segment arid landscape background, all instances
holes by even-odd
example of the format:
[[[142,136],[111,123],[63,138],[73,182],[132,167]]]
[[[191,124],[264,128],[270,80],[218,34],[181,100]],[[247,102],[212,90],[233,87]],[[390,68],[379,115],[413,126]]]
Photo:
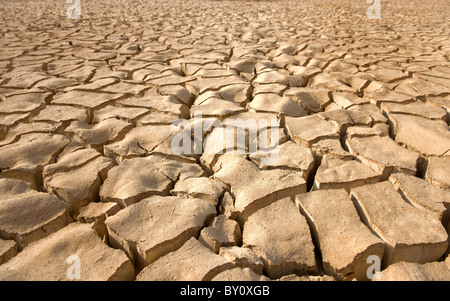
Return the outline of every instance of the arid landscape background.
[[[450,280],[448,236],[450,229],[450,30],[449,3],[445,0],[385,0],[368,3],[362,0],[252,1],[210,1],[76,0],[0,1],[0,280],[391,280]],[[173,141],[189,141],[188,151]],[[379,5],[379,15],[375,18],[370,8]],[[268,164],[263,160],[272,155],[277,159]]]

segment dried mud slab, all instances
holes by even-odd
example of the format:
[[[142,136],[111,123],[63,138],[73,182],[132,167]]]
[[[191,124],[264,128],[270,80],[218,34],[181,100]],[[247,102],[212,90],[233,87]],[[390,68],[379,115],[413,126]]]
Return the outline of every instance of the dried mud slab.
[[[244,225],[243,240],[243,246],[250,248],[256,252],[261,258],[264,264],[264,270],[270,278],[279,278],[285,275],[293,273],[305,274],[317,272],[316,262],[314,252],[314,246],[312,242],[310,231],[305,218],[300,213],[290,198],[283,198],[265,207],[258,210],[248,218]]]
[[[115,118],[109,118],[95,124],[87,124],[83,122],[77,121],[72,122],[65,130],[66,133],[73,134],[73,139],[83,144],[88,145],[88,147],[93,148],[99,151],[103,151],[103,145],[112,143],[123,138],[128,131],[132,129],[132,125],[126,121]]]
[[[450,266],[448,262],[434,262],[422,264],[414,263],[403,262],[399,262],[391,265],[380,273],[380,279],[375,278],[374,280],[385,281],[448,281],[450,278]]]
[[[244,269],[248,268],[250,269],[259,275],[263,275],[263,269],[264,265],[260,258],[256,253],[256,252],[249,248],[234,246],[229,247],[221,247],[219,251],[219,255],[223,256],[234,264],[234,266],[243,268]]]
[[[134,123],[135,121],[149,112],[149,110],[145,108],[125,107],[118,107],[109,105],[105,107],[94,111],[94,115],[92,121],[94,123],[98,123],[107,119],[112,118],[118,118],[126,121],[130,123]]]
[[[210,117],[216,117],[220,119],[230,116],[245,112],[245,109],[233,102],[219,98],[212,97],[200,102],[202,103],[195,102],[191,108],[192,114],[191,112],[192,118],[196,112],[201,112],[203,116],[207,118]]]
[[[432,105],[418,101],[406,104],[390,103],[381,103],[381,110],[385,112],[389,115],[394,114],[400,114],[410,116],[418,116],[433,120],[441,120],[445,121],[448,119],[446,118],[447,114],[444,109],[434,105]]]
[[[382,174],[381,179],[386,179],[392,172],[397,171],[408,174],[415,175],[417,168],[417,163],[419,159],[419,154],[404,148],[396,144],[393,140],[388,137],[372,136],[367,137],[355,137],[346,140],[346,144],[350,152],[361,160],[365,164]]]
[[[223,77],[213,78],[204,78],[198,79],[194,81],[187,79],[182,80],[182,82],[186,82],[186,88],[194,94],[202,94],[208,91],[216,91],[228,86],[246,84],[247,82],[239,76],[235,75]],[[177,84],[172,82],[171,82],[171,84]],[[179,78],[183,79],[182,77]],[[151,83],[155,84],[154,82]]]
[[[311,149],[312,149],[317,157],[322,157],[326,156],[332,158],[339,158],[343,160],[349,160],[354,159],[354,156],[343,148],[341,143],[339,139],[333,138],[335,139],[326,139],[320,140],[312,145]]]
[[[72,255],[78,256],[80,267],[80,279],[84,281],[107,281],[105,280],[128,281],[134,279],[134,269],[132,264],[128,257],[120,250],[113,249],[104,244],[100,238],[95,234],[90,224],[83,224],[73,223],[55,233],[30,245],[7,263],[0,266],[0,273],[2,280],[13,281],[62,281],[73,280],[68,278],[68,270],[74,262],[68,261]]]
[[[259,275],[254,272],[251,269],[247,268],[243,268],[238,267],[228,270],[226,270],[220,273],[213,278],[212,281],[270,281],[269,277]]]
[[[287,116],[298,117],[306,116],[307,114],[303,107],[292,100],[291,98],[278,96],[277,94],[258,94],[253,98],[252,102],[248,106],[250,111],[261,112],[279,113],[283,114]]]
[[[186,198],[153,196],[149,198],[145,199],[122,210],[113,216],[107,218],[105,222],[109,235],[112,247],[123,249],[133,260],[139,270],[150,264],[168,253],[174,251],[183,245],[190,238],[198,235],[200,230],[216,213],[215,207],[203,200],[192,198]]]
[[[100,93],[83,91],[78,91],[74,90],[76,91],[72,91],[62,94],[56,95],[53,99],[52,104],[66,105],[70,105],[87,108],[95,108],[106,104],[114,100],[116,100],[122,96],[121,94]]]
[[[339,158],[330,158],[326,155],[322,160],[320,167],[317,170],[314,179],[314,184],[313,189],[317,190],[322,189],[338,189],[342,188],[348,191],[353,187],[361,186],[367,184],[373,184],[379,182],[381,174],[378,173],[369,167],[355,160],[343,160]]]
[[[370,266],[367,262],[368,256],[375,255],[383,259],[384,245],[383,241],[376,236],[361,222],[357,211],[354,207],[349,194],[341,189],[337,190],[327,190],[315,191],[304,194],[297,195],[295,200],[297,205],[307,218],[311,229],[314,241],[319,245],[322,257],[324,271],[328,274],[333,276],[339,279],[348,280],[355,278],[358,280],[367,280],[366,272]]]
[[[287,141],[287,142],[280,145],[274,150],[268,154],[262,151],[260,151],[250,155],[249,157],[252,161],[257,163],[260,167],[260,168],[269,167],[288,168],[292,170],[298,170],[302,172],[305,180],[309,177],[314,167],[315,159],[313,151],[303,145],[295,143],[291,141]],[[268,162],[265,163],[264,159],[268,160],[273,156],[278,156],[274,163],[267,164]]]
[[[57,163],[47,165],[43,170],[44,185],[49,192],[60,197],[69,207],[72,214],[77,215],[82,207],[93,201],[98,201],[98,196],[101,184],[106,178],[107,173],[113,166],[113,161],[103,156],[95,150],[89,149],[81,149],[65,155],[60,158]]]
[[[24,181],[11,179],[0,179],[0,185],[2,190],[7,190],[12,189],[8,193],[2,194],[0,204],[0,237],[4,239],[12,239],[17,242],[19,250],[21,250],[30,243],[45,237],[50,234],[66,226],[70,222],[66,205],[56,197],[46,193],[35,191]],[[11,191],[16,192],[12,195]]]
[[[295,101],[301,105],[307,111],[311,113],[317,113],[321,111],[328,105],[331,103],[330,96],[330,92],[325,89],[301,88],[291,88],[283,93],[285,94],[283,95],[293,97]]]
[[[66,137],[61,135],[57,135],[40,133],[33,133],[20,136],[19,140],[17,142],[0,147],[0,168],[2,171],[1,175],[6,176],[23,179],[25,179],[31,183],[36,187],[38,186],[40,174],[44,165],[55,162],[55,156],[59,154],[71,141]]]
[[[41,110],[37,116],[31,118],[32,121],[40,122],[51,122],[55,123],[60,122],[69,122],[75,120],[85,122],[88,120],[88,115],[86,109],[74,107],[75,106],[71,106],[49,105],[45,109]]]
[[[140,272],[135,280],[142,281],[207,281],[211,280],[220,273],[233,267],[233,264],[224,258],[216,254],[211,250],[203,245],[194,238],[190,238],[179,248],[175,251],[167,254],[154,262]]]
[[[376,80],[387,83],[393,82],[408,78],[409,77],[407,73],[402,72],[401,70],[389,69],[383,69],[381,68],[367,73],[373,76]]]
[[[94,223],[94,228],[97,234],[103,241],[108,242],[109,240],[108,232],[106,226],[104,222],[106,218],[115,214],[120,211],[120,207],[117,203],[113,202],[105,202],[107,203],[99,202],[91,202],[86,206],[82,207],[79,214],[76,216],[76,220],[82,223]]]
[[[439,188],[422,179],[400,173],[394,173],[388,178],[394,186],[401,194],[404,197],[415,207],[435,213],[442,222],[444,226],[447,225],[450,220],[450,192]]]
[[[210,226],[203,229],[200,233],[198,240],[205,245],[209,247],[216,253],[218,253],[220,248],[223,247],[240,245],[242,241],[241,233],[241,229],[238,223],[234,220],[228,218],[223,214],[214,218]]]
[[[444,157],[430,157],[428,160],[427,171],[426,169],[425,179],[433,184],[445,189],[450,190],[450,176],[448,172],[448,167],[450,163],[450,156],[446,156]]]
[[[105,145],[104,150],[105,155],[116,160],[123,160],[132,157],[145,155],[150,152],[165,141],[171,136],[171,131],[170,126],[160,125],[152,125],[148,126],[143,126],[134,128],[126,134],[125,138],[121,140],[108,145]]]
[[[405,145],[409,148],[427,156],[439,156],[443,155],[450,150],[450,132],[447,123],[441,120],[431,120],[417,116],[410,116],[398,114],[392,114],[390,117],[393,124],[393,130],[395,134],[395,140],[397,143]]]
[[[309,147],[320,140],[326,139],[339,138],[339,128],[331,123],[315,115],[303,117],[286,117],[286,128],[291,139],[295,142],[300,143],[304,145]]]
[[[385,254],[382,263],[384,267],[400,261],[424,263],[438,260],[446,251],[448,244],[448,235],[437,216],[433,213],[418,209],[407,203],[395,189],[390,182],[386,181],[375,184],[371,184],[351,189],[351,193],[353,201],[364,223],[378,235],[386,244]]]
[[[122,161],[120,164],[112,168],[108,172],[107,177],[100,189],[100,200],[103,202],[116,202],[122,207],[126,207],[143,199],[152,195],[168,195],[169,190],[172,182],[167,178],[165,174],[158,170],[158,168],[146,158],[134,158]],[[140,172],[135,171],[140,170]]]
[[[368,99],[372,102],[377,105],[385,102],[408,103],[412,100],[412,97],[408,95],[394,91],[382,85],[375,83],[377,82],[372,82],[364,91],[364,97]]]
[[[190,160],[188,161],[176,160],[169,158],[163,154],[153,154],[144,158],[150,162],[154,164],[163,174],[173,182],[176,182],[185,178],[205,177],[205,172],[199,165],[194,162]]]
[[[259,209],[275,201],[288,196],[293,196],[299,193],[306,192],[306,182],[303,178],[301,172],[294,172],[281,169],[263,170],[259,169],[256,164],[246,159],[242,156],[230,154],[226,154],[220,157],[214,168],[215,170],[214,177],[231,186],[231,191],[235,198],[234,206],[242,215],[244,222],[253,213]]]
[[[15,95],[7,97],[4,101],[0,102],[0,113],[10,114],[13,113],[38,112],[40,108],[43,109],[46,103],[46,99],[52,94],[46,93],[27,93],[23,94]]]
[[[204,177],[187,177],[182,179],[181,179],[176,183],[174,188],[170,192],[173,196],[198,198],[203,199],[207,201],[211,204],[215,206],[219,203],[219,200],[224,193],[224,188],[225,188],[223,183],[215,179]]]
[[[6,240],[0,239],[0,265],[4,264],[12,258],[18,253],[18,249],[17,244],[14,240]]]
[[[449,231],[449,165],[450,75],[446,0],[395,0],[382,4],[380,21],[370,19],[370,11],[376,4],[347,0],[209,1],[185,0],[117,1],[113,4],[100,0],[82,4],[80,19],[69,19],[67,1],[0,1],[0,212],[0,266],[25,264],[14,279],[27,278],[27,270],[32,280],[65,278],[53,262],[44,267],[47,258],[59,258],[58,251],[74,250],[78,243],[92,269],[81,280],[134,279],[140,271],[142,279],[221,280],[267,280],[296,281],[365,280],[365,257],[369,252],[381,256],[378,243],[368,237],[377,237],[384,245],[384,269],[398,260],[441,263]],[[245,244],[241,233],[253,229],[255,246]],[[301,209],[291,209],[297,195],[305,196]],[[48,238],[57,233],[64,233],[54,245]],[[27,248],[33,248],[33,262],[25,258]],[[404,276],[406,272],[395,269],[390,275]],[[430,275],[428,267],[424,269],[414,275]],[[70,231],[83,233],[73,239]]]
[[[189,118],[189,108],[185,104],[181,103],[173,96],[162,96],[155,92],[151,93],[147,92],[143,97],[138,97],[128,98],[117,102],[125,107],[123,108],[130,107],[143,108],[149,110],[172,114],[180,118]]]

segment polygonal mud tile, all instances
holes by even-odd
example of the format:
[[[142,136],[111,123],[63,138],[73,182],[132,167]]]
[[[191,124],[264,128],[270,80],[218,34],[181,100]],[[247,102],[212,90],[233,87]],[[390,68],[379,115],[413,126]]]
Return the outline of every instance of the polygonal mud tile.
[[[31,118],[32,121],[37,122],[41,121],[42,122],[46,122],[48,121],[56,123],[59,122],[63,122],[77,120],[85,123],[88,119],[88,115],[86,109],[69,106],[54,105],[50,105],[45,108],[41,110],[37,116]]]
[[[231,186],[231,191],[235,198],[235,207],[242,215],[244,221],[252,214],[259,209],[269,204],[284,197],[295,195],[299,193],[306,192],[306,182],[303,178],[301,172],[291,171],[280,169],[262,170],[254,163],[238,155],[226,154],[221,156],[214,167],[214,177]]]
[[[418,116],[426,118],[433,120],[441,120],[446,121],[447,112],[443,109],[437,106],[421,102],[422,101],[416,101],[407,104],[395,103],[390,103],[386,102],[381,104],[380,108],[389,115],[394,114],[401,114]]]
[[[308,112],[315,113],[322,111],[327,106],[331,103],[330,94],[329,90],[325,89],[322,89],[306,87],[307,88],[291,88],[286,91],[282,95],[291,97],[298,103],[305,108]]]
[[[212,281],[270,281],[269,277],[259,275],[255,273],[255,272],[248,268],[243,268],[238,267],[228,270],[226,270],[218,274],[213,278],[212,277]]]
[[[72,122],[65,130],[66,133],[74,134],[73,139],[83,144],[87,144],[90,147],[100,151],[104,150],[102,145],[112,143],[123,138],[128,131],[132,129],[132,125],[125,121],[115,118],[108,118],[96,124],[88,124],[83,122],[77,121]]]
[[[38,186],[38,179],[43,166],[55,162],[55,156],[63,150],[71,141],[65,136],[41,133],[32,133],[20,136],[18,141],[4,146],[0,148],[0,169],[2,169],[2,176],[8,176],[25,179],[36,187]]]
[[[320,166],[317,170],[314,179],[314,183],[313,190],[326,189],[344,189],[348,191],[353,187],[361,186],[367,184],[373,184],[379,182],[381,174],[375,171],[369,167],[355,160],[343,160],[339,158],[324,156]]]
[[[394,186],[402,195],[405,198],[415,207],[436,213],[437,217],[442,220],[444,226],[447,224],[450,218],[448,208],[450,208],[450,192],[439,188],[420,178],[400,173],[394,173],[388,178]]]
[[[286,117],[285,122],[287,131],[292,140],[298,143],[304,144],[306,146],[310,146],[320,140],[332,138],[339,138],[339,127],[331,123],[316,115],[310,115],[312,116],[300,117]]]
[[[450,189],[450,176],[448,172],[448,168],[450,165],[450,156],[447,151],[446,156],[442,157],[435,157],[433,156],[428,158],[428,163],[426,172],[425,179],[431,183],[448,190]]]
[[[299,117],[308,115],[303,107],[292,100],[291,98],[279,96],[276,94],[268,93],[256,95],[252,101],[248,104],[248,108],[250,111],[261,112],[266,112],[287,115],[285,116]]]
[[[82,207],[94,201],[98,201],[98,195],[101,183],[106,179],[106,174],[114,165],[112,160],[103,156],[99,153],[91,149],[81,149],[62,157],[57,163],[48,165],[44,168],[43,175],[43,184],[49,192],[60,197],[69,207],[71,213],[77,215]]]
[[[0,179],[0,186],[2,191],[10,190],[7,194],[2,194],[2,198],[0,204],[0,226],[1,238],[6,239],[13,239],[17,242],[19,250],[21,250],[32,242],[40,239],[66,226],[69,221],[66,205],[56,197],[49,194],[33,190],[29,184],[21,180],[5,179]]]
[[[205,281],[212,280],[218,274],[233,267],[233,264],[203,245],[194,238],[189,238],[182,246],[170,253],[160,258],[141,271],[137,277],[137,281]]]
[[[6,240],[0,239],[0,265],[4,264],[17,254],[18,250],[17,243],[13,240]]]
[[[18,281],[31,281],[35,280],[60,281],[76,279],[84,281],[98,281],[115,280],[128,281],[134,279],[134,267],[123,251],[110,248],[95,234],[91,224],[86,224],[72,223],[66,227],[30,245],[12,259],[0,267],[0,275],[3,280]]]
[[[313,237],[320,248],[325,272],[341,279],[349,280],[353,278],[360,280],[367,280],[366,272],[370,264],[366,263],[368,256],[375,255],[382,259],[384,250],[384,245],[383,241],[374,235],[361,221],[348,193],[341,189],[338,190],[330,190],[316,191],[296,196],[296,203],[307,218],[313,233]]]
[[[152,195],[168,195],[171,182],[157,167],[146,158],[133,158],[122,161],[119,165],[112,168],[108,172],[107,177],[100,189],[100,199],[104,202],[116,202],[122,207],[126,207],[143,199]]]
[[[142,126],[134,128],[126,134],[125,138],[111,144],[105,145],[104,150],[105,155],[111,158],[123,160],[124,159],[136,156],[141,156],[146,154],[168,139],[172,135],[170,126],[166,125],[150,125],[148,126]]]
[[[264,269],[268,276],[272,278],[278,278],[285,275],[293,273],[301,273],[306,274],[317,271],[316,262],[314,254],[314,247],[306,220],[300,213],[290,198],[283,198],[265,207],[258,210],[250,216],[244,225],[243,240],[243,246],[253,249],[261,258],[264,264]]]
[[[440,156],[445,154],[450,148],[450,132],[447,123],[442,120],[431,120],[417,116],[411,116],[400,114],[390,114],[390,120],[393,125],[390,130],[394,133],[396,142],[427,156]]]
[[[105,222],[108,230],[111,244],[114,247],[123,249],[133,260],[138,269],[141,269],[157,260],[161,257],[180,248],[189,239],[198,235],[200,230],[216,213],[215,207],[203,200],[191,198],[186,198],[153,196],[130,206],[107,218]],[[187,271],[183,269],[183,274]],[[208,248],[204,247],[212,253]]]
[[[417,168],[417,163],[419,158],[419,154],[410,150],[403,148],[397,144],[389,137],[371,136],[366,137],[354,137],[345,141],[346,145],[351,153],[360,159],[365,164],[382,174],[381,180],[385,180],[394,171],[398,171],[413,175],[415,175]]]
[[[230,219],[225,215],[222,214],[214,218],[210,226],[205,228],[200,232],[199,241],[205,245],[209,247],[216,253],[218,253],[221,247],[234,246],[241,244],[242,240],[241,234],[241,230],[239,224],[234,220]]]
[[[245,268],[249,268],[253,271],[259,275],[262,275],[263,271],[263,263],[256,253],[250,248],[234,246],[228,247],[221,247],[218,254],[224,257],[238,267]]]
[[[203,199],[215,206],[219,203],[219,199],[220,199],[224,192],[224,184],[219,181],[215,179],[204,177],[188,177],[178,180],[174,188],[170,192],[172,195],[182,197],[190,197]]]
[[[56,94],[52,100],[52,104],[68,105],[81,106],[87,108],[95,108],[104,105],[121,97],[122,97],[122,94],[104,93],[93,92],[81,91],[75,91],[77,90],[64,93]]]
[[[312,150],[308,148],[303,145],[295,143],[292,140],[275,147],[278,152],[278,158],[275,158],[271,164],[264,164],[262,158],[267,158],[265,152],[257,152],[249,156],[250,159],[256,163],[262,168],[265,166],[273,166],[281,168],[287,168],[300,171],[303,173],[305,179],[308,178],[314,166],[315,158]],[[270,154],[273,156],[276,154]]]
[[[424,263],[437,260],[444,254],[447,249],[448,243],[448,235],[437,216],[433,213],[418,209],[407,203],[395,189],[389,181],[376,183],[350,189],[355,206],[358,210],[362,220],[381,238],[385,241],[386,245],[385,253],[382,263],[383,267],[396,262],[402,261]]]
[[[6,98],[6,100],[0,102],[0,113],[10,114],[14,113],[37,112],[45,106],[46,100],[51,94],[47,93],[25,93],[27,94],[22,94],[10,96]]]
[[[422,264],[405,262],[399,262],[394,264],[393,264],[388,267],[380,273],[379,278],[374,278],[375,281],[448,281],[450,278],[450,268],[448,263],[442,262],[434,262]]]

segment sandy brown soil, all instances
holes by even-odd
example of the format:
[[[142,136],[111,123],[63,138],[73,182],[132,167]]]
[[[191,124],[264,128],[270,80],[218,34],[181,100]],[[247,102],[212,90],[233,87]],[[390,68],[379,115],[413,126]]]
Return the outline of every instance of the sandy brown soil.
[[[448,234],[450,230],[450,68],[449,9],[447,0],[382,0],[380,19],[371,19],[365,14],[370,5],[364,0],[263,1],[137,0],[81,0],[81,19],[69,19],[66,14],[70,5],[63,0],[21,1],[0,1],[0,280],[370,280],[379,265],[375,280],[450,280]],[[238,119],[247,122],[236,127],[242,141],[225,145],[225,126]],[[192,145],[182,152],[172,142],[181,137]],[[259,124],[256,133],[246,126],[252,122]],[[276,154],[276,160],[268,164],[267,157]]]

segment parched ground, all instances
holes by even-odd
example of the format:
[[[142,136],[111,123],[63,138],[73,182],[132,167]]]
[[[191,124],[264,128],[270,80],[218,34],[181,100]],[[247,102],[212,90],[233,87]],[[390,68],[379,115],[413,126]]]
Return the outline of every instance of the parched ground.
[[[0,1],[0,280],[368,280],[380,265],[382,280],[450,280],[448,249],[450,210],[450,26],[448,0],[382,0],[380,20],[368,19],[366,0],[244,1],[205,1],[81,0],[81,19],[67,19],[66,12],[69,6],[64,0],[22,1]],[[193,133],[183,136],[195,146],[195,152],[181,153],[171,144],[180,134],[181,124],[200,130],[200,142],[216,144],[226,138],[219,124],[238,119],[263,123],[256,135],[244,127],[244,155],[223,147],[207,153]],[[269,166],[264,159],[276,153],[278,159]]]

